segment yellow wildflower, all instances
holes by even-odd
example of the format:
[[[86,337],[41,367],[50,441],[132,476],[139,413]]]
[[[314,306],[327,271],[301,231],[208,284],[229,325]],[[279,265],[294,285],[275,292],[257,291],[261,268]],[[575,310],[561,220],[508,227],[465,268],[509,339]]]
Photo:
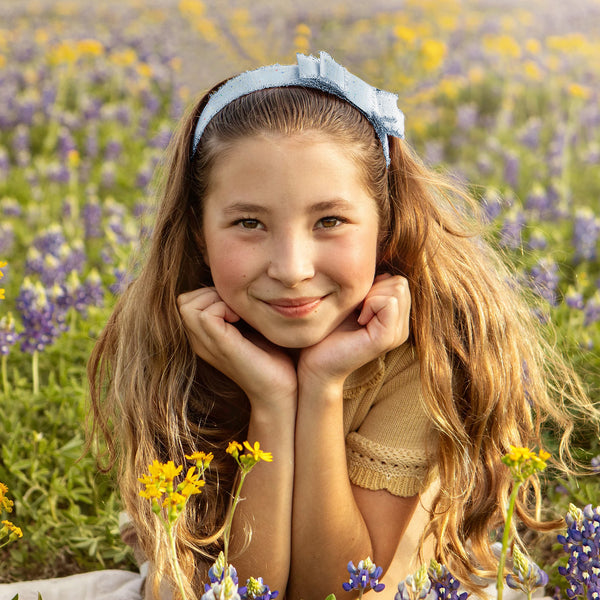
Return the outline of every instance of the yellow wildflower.
[[[14,540],[23,536],[21,528],[16,526],[11,522],[3,519],[2,523],[3,527],[0,531],[0,536],[3,537],[9,533],[9,541],[14,541]]]
[[[0,261],[0,269],[1,269],[7,266],[7,262]],[[0,279],[4,277],[4,273],[0,270]]]
[[[98,56],[102,54],[104,50],[104,46],[100,41],[93,39],[84,39],[77,42],[77,47],[81,55],[82,54],[88,54]]]
[[[239,455],[239,451],[243,450],[243,446],[236,441],[231,441],[228,446],[226,450],[227,453],[235,457],[236,459]]]
[[[428,71],[432,71],[438,68],[442,63],[445,57],[447,51],[446,46],[442,41],[431,39],[427,39],[422,42],[421,51],[423,67]]]
[[[207,454],[203,452],[195,452],[190,455],[185,455],[185,459],[196,461],[198,468],[203,470],[207,468],[210,464],[214,457],[213,453],[209,453]]]
[[[550,454],[542,449],[536,454],[532,449],[521,447],[515,447],[511,445],[510,450],[502,459],[502,462],[507,465],[510,469],[514,479],[518,482],[522,482],[535,473],[543,471],[547,466],[546,461],[550,458]]]
[[[0,482],[0,510],[3,510],[7,512],[12,512],[12,510],[14,503],[6,497],[8,491],[8,487],[4,483]]]
[[[311,28],[310,30],[309,26],[304,23],[301,23],[296,26],[296,34],[300,36],[306,37],[310,37],[311,33]]]
[[[6,298],[5,294],[5,290],[4,288],[0,288],[0,299],[2,299],[2,300]]]
[[[258,441],[256,441],[253,447],[252,447],[247,440],[243,444],[247,451],[252,455],[253,459],[257,462],[261,460],[268,462],[272,462],[273,458],[272,453],[266,452],[260,449],[260,445]]]
[[[578,98],[584,99],[588,99],[591,95],[591,91],[588,87],[575,83],[571,83],[568,87],[568,91],[571,96]]]

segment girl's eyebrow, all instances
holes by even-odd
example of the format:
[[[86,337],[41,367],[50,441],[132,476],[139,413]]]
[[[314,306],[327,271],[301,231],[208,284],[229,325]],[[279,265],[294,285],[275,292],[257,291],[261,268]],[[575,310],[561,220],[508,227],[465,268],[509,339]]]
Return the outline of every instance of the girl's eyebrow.
[[[333,198],[335,199],[317,202],[311,205],[309,209],[311,213],[316,213],[334,210],[348,210],[352,208],[352,203],[342,198]],[[226,214],[249,213],[262,214],[269,213],[270,209],[263,205],[246,202],[237,202],[223,208],[223,212]]]

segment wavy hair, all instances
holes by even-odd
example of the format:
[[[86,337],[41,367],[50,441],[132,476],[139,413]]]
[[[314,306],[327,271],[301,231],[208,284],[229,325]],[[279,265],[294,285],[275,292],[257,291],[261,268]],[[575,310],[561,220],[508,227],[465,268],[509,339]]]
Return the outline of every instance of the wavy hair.
[[[286,135],[315,130],[342,144],[359,169],[365,186],[378,203],[380,220],[378,271],[407,277],[412,295],[411,338],[419,357],[424,402],[440,438],[435,457],[441,485],[432,509],[428,532],[434,536],[436,557],[463,581],[496,568],[489,544],[489,530],[502,523],[512,479],[500,459],[511,446],[539,446],[542,423],[549,418],[562,430],[559,463],[567,468],[574,411],[593,410],[572,370],[545,341],[515,283],[477,224],[477,203],[448,179],[426,168],[404,141],[390,137],[391,164],[387,169],[379,140],[367,118],[346,102],[318,90],[293,87],[262,90],[235,100],[213,118],[206,129],[193,159],[189,157],[193,129],[211,91],[185,116],[170,143],[155,226],[143,269],[120,299],[94,349],[88,366],[94,435],[107,443],[103,469],[117,464],[124,507],[132,517],[142,550],[153,564],[153,590],[157,596],[160,579],[171,577],[163,529],[145,499],[140,499],[138,477],[154,459],[188,465],[185,455],[197,450],[217,451],[202,494],[191,498],[178,526],[178,548],[192,599],[207,565],[216,557],[236,473],[232,461],[222,458],[228,441],[246,437],[250,406],[240,388],[192,352],[176,303],[178,294],[212,284],[210,271],[203,258],[202,202],[210,185],[210,172],[215,159],[242,137],[273,132]],[[517,513],[529,527],[545,529],[529,497],[532,490],[540,503],[536,480],[518,498]]]

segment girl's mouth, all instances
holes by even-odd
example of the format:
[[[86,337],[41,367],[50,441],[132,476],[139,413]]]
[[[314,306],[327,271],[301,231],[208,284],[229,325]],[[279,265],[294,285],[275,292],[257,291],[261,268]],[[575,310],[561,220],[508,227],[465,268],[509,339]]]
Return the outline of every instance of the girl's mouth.
[[[285,298],[266,301],[264,302],[278,313],[289,318],[300,318],[308,315],[318,308],[323,299],[322,297],[303,298],[285,299]]]

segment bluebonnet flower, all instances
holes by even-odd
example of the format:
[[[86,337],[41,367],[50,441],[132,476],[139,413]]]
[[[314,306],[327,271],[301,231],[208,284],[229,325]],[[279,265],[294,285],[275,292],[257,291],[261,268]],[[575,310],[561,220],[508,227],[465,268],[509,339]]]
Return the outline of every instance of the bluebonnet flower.
[[[547,190],[538,182],[533,185],[531,190],[527,197],[525,204],[525,209],[538,212],[542,216],[546,216],[552,207],[552,200]]]
[[[522,211],[513,208],[506,216],[500,232],[500,244],[508,248],[516,249],[521,247],[521,235],[525,222],[525,217]]]
[[[15,344],[18,338],[15,326],[15,322],[10,312],[9,314],[0,318],[0,355],[8,355],[10,351],[10,347]]]
[[[588,326],[600,321],[600,289],[586,302],[584,309],[584,324]]]
[[[534,250],[543,250],[547,248],[548,244],[547,240],[545,236],[542,232],[538,230],[534,230],[531,234],[529,239],[528,244],[529,249]]]
[[[459,594],[460,583],[450,572],[447,568],[436,561],[432,559],[429,566],[428,573],[431,583],[431,590],[435,592],[437,600],[466,600],[470,594],[466,591]]]
[[[544,588],[549,579],[547,573],[541,569],[538,565],[529,560],[520,550],[516,545],[513,550],[513,573],[506,576],[506,584],[513,589],[518,589],[527,594],[531,594],[536,588]]]
[[[592,260],[596,258],[597,254],[597,247],[600,236],[600,219],[596,217],[593,211],[588,207],[577,209],[575,215],[573,235],[573,243],[575,250],[575,258],[583,260]]]
[[[598,600],[600,596],[600,507],[592,508],[592,505],[588,505],[582,510],[571,504],[565,519],[567,526],[566,535],[558,535],[557,540],[563,547],[568,556],[567,566],[558,568],[559,573],[565,577],[568,583],[566,593],[569,599],[586,595],[587,600]]]
[[[66,241],[62,228],[59,224],[52,224],[36,236],[32,244],[43,254],[51,254],[58,258],[60,247],[67,242]]]
[[[544,257],[535,265],[530,269],[530,285],[539,295],[553,305],[556,304],[556,293],[559,281],[558,266],[550,257]]]
[[[564,298],[565,302],[569,308],[576,310],[583,310],[584,306],[583,294],[572,286],[569,286],[565,294]]]
[[[7,176],[10,169],[10,163],[8,154],[6,150],[2,147],[0,147],[0,178],[4,178]]]
[[[351,560],[346,567],[350,575],[349,581],[342,584],[343,590],[348,591],[358,588],[361,597],[364,590],[369,587],[376,592],[382,591],[386,586],[378,581],[382,574],[382,568],[375,565],[368,556],[367,559],[359,561],[356,567]]]
[[[600,455],[593,457],[590,462],[592,469],[596,472],[600,473]]]
[[[237,585],[238,581],[237,572],[235,568],[230,564],[226,566],[225,561],[224,553],[220,552],[214,563],[210,568],[208,574],[211,584],[222,583],[224,578],[228,577]],[[205,584],[205,591],[209,590],[211,586],[209,584]]]
[[[101,183],[104,187],[109,188],[113,187],[115,185],[116,175],[116,168],[114,162],[106,162],[102,165],[101,172]]]
[[[505,153],[504,174],[504,179],[508,184],[513,189],[517,188],[518,184],[519,177],[520,163],[519,158],[517,154],[509,151]]]
[[[406,579],[398,584],[398,591],[393,600],[422,600],[426,598],[430,591],[431,587],[431,581],[428,574],[426,565],[424,565],[413,575],[406,576]]]
[[[4,197],[0,202],[0,206],[2,210],[3,215],[7,217],[22,217],[22,208],[19,202],[14,198],[8,197]]]
[[[247,581],[246,585],[238,589],[241,596],[242,600],[270,600],[275,598],[279,595],[279,591],[271,591],[268,585],[264,584],[263,579],[260,577],[256,579],[251,577]]]
[[[526,123],[519,136],[519,142],[531,150],[535,150],[539,146],[541,129],[542,129],[542,120],[538,117],[531,117]]]
[[[97,197],[92,195],[88,199],[83,208],[82,213],[84,223],[85,235],[86,239],[95,238],[99,238],[103,235],[101,226],[102,224],[102,210]]]
[[[0,255],[9,255],[13,248],[15,241],[15,234],[13,225],[8,222],[0,223]]]
[[[230,577],[226,575],[222,582],[214,583],[206,589],[205,593],[202,595],[201,600],[241,600],[240,594],[238,592],[238,584]]]
[[[242,600],[238,591],[238,580],[237,573],[233,565],[225,565],[225,560],[224,553],[220,552],[216,560],[209,570],[208,574],[210,580],[210,584],[205,584],[205,593],[202,595],[201,600]]]
[[[21,286],[20,292],[16,299],[16,307],[20,314],[24,330],[19,336],[22,351],[31,354],[37,351],[42,351],[49,345],[53,343],[65,327],[63,311],[51,300],[40,282],[33,284],[27,276]]]
[[[105,152],[104,157],[106,161],[113,162],[118,159],[122,151],[122,145],[120,141],[116,140],[110,140],[107,144],[105,148]]]

